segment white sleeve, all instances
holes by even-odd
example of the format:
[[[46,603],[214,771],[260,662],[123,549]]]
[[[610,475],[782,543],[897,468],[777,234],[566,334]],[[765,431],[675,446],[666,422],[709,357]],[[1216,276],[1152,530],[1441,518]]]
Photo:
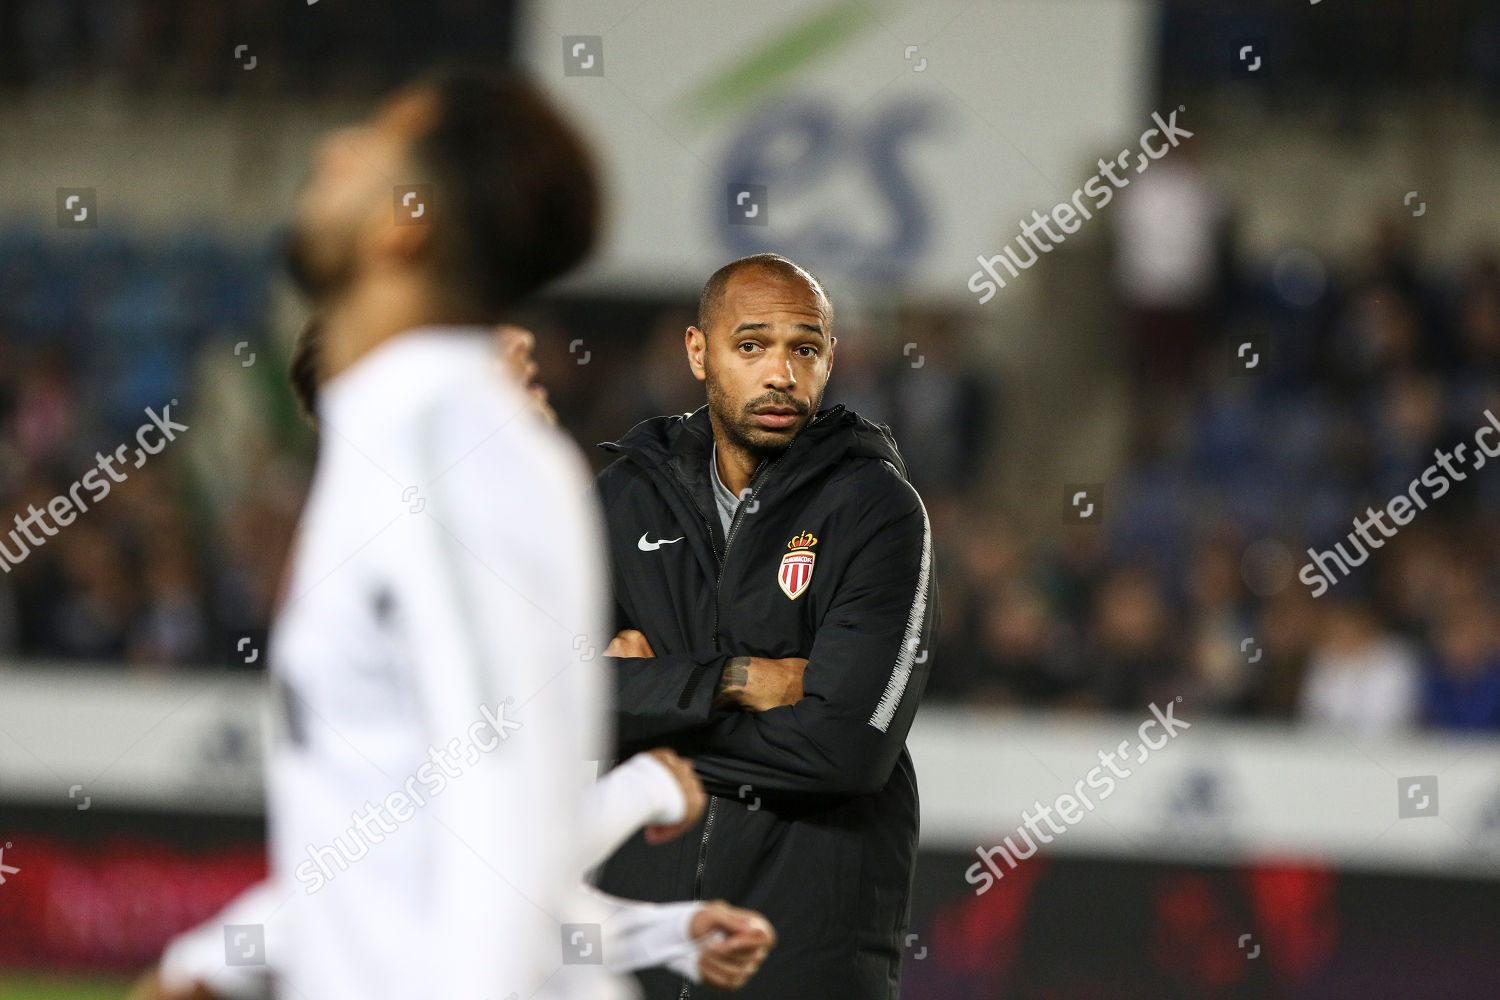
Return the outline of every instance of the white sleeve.
[[[433,747],[468,743],[463,772],[427,808],[440,829],[439,847],[431,859],[429,912],[443,916],[428,938],[423,961],[434,971],[431,996],[483,998],[534,994],[564,959],[557,926],[581,877],[577,831],[581,828],[585,786],[580,764],[601,740],[605,679],[590,646],[600,643],[606,618],[602,525],[586,496],[587,478],[581,457],[526,414],[515,419],[461,404],[437,408],[415,443],[422,472],[423,514],[405,519],[401,561],[385,570],[400,608],[406,609],[406,642],[427,738]]]
[[[585,807],[585,822],[581,832],[584,867],[591,867],[601,862],[642,826],[679,823],[685,815],[686,802],[676,778],[665,765],[649,754],[643,753],[634,756],[604,775],[589,791]]]
[[[274,882],[266,881],[250,887],[212,918],[174,938],[167,946],[160,961],[159,972],[164,987],[171,992],[186,991],[200,983],[212,993],[227,1000],[264,1000],[272,995],[272,979],[278,962],[285,951],[274,916],[282,900]],[[248,925],[263,927],[264,964],[229,966],[228,957],[234,943],[226,933],[226,926]],[[252,956],[256,943],[248,938],[244,944],[246,957]]]
[[[585,886],[584,891],[615,911],[602,924],[602,950],[605,967],[620,973],[658,966],[663,966],[695,983],[702,981],[699,966],[699,944],[690,937],[690,923],[704,904],[701,900],[659,904],[627,900],[605,894],[590,886]]]

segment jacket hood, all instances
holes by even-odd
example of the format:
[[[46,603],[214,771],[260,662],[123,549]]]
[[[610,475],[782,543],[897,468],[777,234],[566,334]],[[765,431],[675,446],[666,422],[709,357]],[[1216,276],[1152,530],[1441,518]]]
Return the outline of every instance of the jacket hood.
[[[796,456],[792,478],[800,482],[848,458],[867,458],[888,461],[906,478],[906,468],[888,426],[872,422],[838,404],[820,410],[795,438],[785,454]],[[713,441],[708,405],[691,413],[650,418],[636,425],[614,442],[601,442],[599,447],[622,454],[648,470],[678,459],[685,473],[695,461],[700,466],[708,461]]]
[[[751,478],[749,496],[774,503],[843,462],[856,458],[889,461],[904,479],[907,471],[888,427],[868,421],[841,405],[820,409],[781,455],[762,461]],[[710,515],[716,504],[709,470],[713,435],[707,405],[689,414],[657,417],[641,422],[615,442],[601,443],[600,447],[622,454],[651,477],[674,482],[688,497],[706,523],[715,552],[728,545],[717,518]],[[669,484],[663,492],[668,495],[675,491]]]

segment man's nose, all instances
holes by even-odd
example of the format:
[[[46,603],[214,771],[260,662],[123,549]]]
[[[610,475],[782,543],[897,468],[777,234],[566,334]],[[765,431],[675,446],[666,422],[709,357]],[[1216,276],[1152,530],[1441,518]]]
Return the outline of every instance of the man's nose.
[[[790,357],[785,355],[773,356],[774,360],[770,360],[766,380],[766,386],[781,389],[789,389],[796,384],[794,369]]]

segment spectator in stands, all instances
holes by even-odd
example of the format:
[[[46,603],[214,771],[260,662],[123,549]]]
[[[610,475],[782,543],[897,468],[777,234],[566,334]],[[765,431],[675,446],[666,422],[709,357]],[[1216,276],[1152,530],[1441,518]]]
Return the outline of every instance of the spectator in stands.
[[[1063,704],[1081,695],[1084,686],[1073,661],[1074,645],[1068,632],[1049,607],[1043,595],[1031,586],[1019,584],[1003,588],[992,588],[981,619],[983,677],[970,696],[977,701],[1009,701],[1024,704]]]
[[[1211,337],[1210,312],[1225,277],[1229,205],[1200,164],[1196,147],[1187,143],[1137,176],[1121,192],[1116,222],[1115,283],[1125,307],[1124,321],[1138,393],[1137,402],[1144,406],[1164,390],[1179,390],[1201,375],[1200,364]]]
[[[1371,484],[1378,495],[1388,496],[1405,491],[1410,482],[1418,477],[1433,460],[1434,449],[1448,442],[1444,424],[1444,397],[1442,384],[1436,377],[1405,369],[1392,374],[1369,401],[1370,411],[1362,415],[1364,425],[1370,428],[1369,459]]]
[[[832,380],[824,399],[823,406],[840,404],[876,422],[890,424],[897,435],[908,433],[892,423],[895,406],[889,392],[891,355],[901,351],[902,347],[891,347],[892,338],[885,337],[869,316],[855,309],[848,309],[851,315],[841,316],[837,353],[838,377]],[[920,482],[914,476],[909,448],[903,454],[914,482]],[[916,361],[919,355],[913,351],[909,360]],[[900,359],[902,365],[909,363],[906,359]],[[924,498],[928,490],[924,483]]]
[[[857,410],[890,425],[899,440],[921,442],[921,446],[908,448],[904,454],[913,483],[924,490],[968,490],[979,485],[981,471],[991,466],[990,443],[994,435],[993,386],[973,364],[973,347],[962,338],[957,318],[946,312],[925,309],[903,316],[895,350],[890,351],[881,385],[884,411],[878,407]],[[840,355],[840,379],[846,377]]]
[[[1245,702],[1255,666],[1250,660],[1256,655],[1241,645],[1247,637],[1256,642],[1253,628],[1242,607],[1243,589],[1239,553],[1243,545],[1236,537],[1226,534],[1200,541],[1190,555],[1186,584],[1188,607],[1188,671],[1192,679],[1191,691],[1194,707],[1221,712],[1230,711]]]
[[[1486,602],[1469,600],[1452,605],[1444,612],[1437,629],[1435,651],[1429,662],[1423,683],[1423,717],[1429,725],[1440,729],[1500,731],[1500,642],[1497,638],[1495,614]]]
[[[1144,568],[1131,568],[1111,573],[1097,592],[1084,659],[1093,672],[1092,689],[1098,704],[1108,709],[1137,711],[1152,701],[1171,700],[1183,692],[1181,635],[1172,628],[1173,619],[1156,573]]]
[[[1491,251],[1478,256],[1469,269],[1457,308],[1457,357],[1446,376],[1449,386],[1449,423],[1468,425],[1488,406],[1500,414],[1500,259]]]
[[[135,596],[121,540],[105,530],[99,520],[79,519],[65,531],[59,531],[48,547],[57,546],[62,587],[47,624],[53,653],[64,658],[104,661],[124,661],[126,652],[126,637],[129,631]]]
[[[22,461],[30,467],[52,469],[63,459],[77,425],[78,402],[75,398],[65,359],[57,351],[46,351],[26,366],[17,386],[11,428],[14,443]]]
[[[210,654],[207,647],[208,627],[203,611],[203,582],[185,540],[179,532],[150,539],[143,555],[143,591],[140,609],[128,635],[128,655],[131,662],[145,666],[190,665],[205,662]]]
[[[645,419],[665,413],[691,412],[704,404],[692,395],[691,384],[682,378],[685,331],[697,321],[690,310],[668,309],[659,314],[646,332],[643,350],[633,353],[629,360],[619,359],[603,361],[616,369],[622,363],[633,366],[633,371],[625,381],[632,387],[628,393],[611,394],[601,401],[605,419],[613,418],[615,427],[631,427]],[[575,351],[571,351],[566,364],[553,366],[551,371],[574,377],[584,375],[585,350],[592,352],[586,339]],[[548,380],[559,383],[565,391],[570,381],[580,382],[583,394],[597,397],[597,384],[578,378]],[[598,436],[600,440],[614,438],[612,432]],[[571,338],[559,337],[558,341],[571,344]],[[603,349],[597,342],[593,347]]]
[[[1331,346],[1331,366],[1335,381],[1357,394],[1378,393],[1385,379],[1400,373],[1431,368],[1424,356],[1422,318],[1409,292],[1395,281],[1372,281],[1356,290],[1335,321]]]
[[[1404,729],[1416,723],[1419,705],[1419,661],[1412,649],[1383,626],[1370,606],[1362,600],[1334,599],[1323,610],[1317,646],[1313,649],[1300,700],[1300,715],[1307,722],[1340,728],[1361,736],[1381,735]]]
[[[1297,715],[1300,694],[1308,668],[1308,661],[1320,634],[1320,607],[1305,589],[1289,585],[1267,601],[1259,617],[1256,631],[1250,634],[1257,642],[1246,654],[1253,657],[1256,646],[1262,649],[1261,659],[1254,664],[1247,711],[1261,717],[1291,720]]]

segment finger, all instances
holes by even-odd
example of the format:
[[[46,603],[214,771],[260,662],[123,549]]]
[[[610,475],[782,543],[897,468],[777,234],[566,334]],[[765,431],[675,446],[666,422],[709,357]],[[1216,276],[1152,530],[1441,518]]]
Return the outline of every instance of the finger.
[[[746,951],[764,947],[769,948],[772,943],[768,936],[758,931],[729,932],[717,947],[724,952],[731,952]]]
[[[754,952],[745,955],[732,957],[716,956],[712,959],[718,969],[725,972],[742,974],[748,976],[758,970],[767,954]]]
[[[672,825],[656,825],[645,827],[644,835],[647,845],[656,845],[670,841],[682,835],[692,826],[691,821]]]
[[[500,355],[506,367],[512,375],[519,378],[524,375],[525,351],[524,345],[517,334],[517,328],[507,327],[500,327]]]
[[[728,990],[738,990],[746,984],[757,970],[753,969],[737,969],[720,970],[719,975],[725,985],[721,988]]]
[[[722,935],[721,939],[712,947],[716,953],[725,953],[742,947],[745,941],[745,937],[743,929],[725,921],[715,921],[710,930]],[[756,944],[763,943],[757,941]]]
[[[747,943],[736,945],[726,941],[718,945],[706,946],[703,951],[707,954],[712,954],[716,959],[734,964],[763,960],[764,956],[769,953],[769,946],[764,942]]]
[[[504,345],[504,350],[508,356],[523,356],[532,352],[535,346],[535,338],[531,331],[525,328],[509,324],[502,324],[498,331]]]
[[[658,747],[647,751],[650,755],[654,757],[676,777],[680,777],[684,770],[685,760],[674,751],[665,747]]]
[[[757,926],[755,916],[752,912],[741,908],[726,905],[715,914],[715,925],[733,937],[743,934]]]
[[[754,969],[746,969],[705,958],[700,960],[699,969],[703,978],[721,988],[737,989],[745,983]]]
[[[753,926],[740,929],[732,933],[721,944],[727,950],[737,950],[757,948],[764,948],[769,949],[775,945],[776,941],[774,931],[767,927]]]
[[[700,969],[700,975],[704,984],[716,989],[730,991],[737,990],[743,986],[748,977],[743,977],[718,970],[708,970]]]

